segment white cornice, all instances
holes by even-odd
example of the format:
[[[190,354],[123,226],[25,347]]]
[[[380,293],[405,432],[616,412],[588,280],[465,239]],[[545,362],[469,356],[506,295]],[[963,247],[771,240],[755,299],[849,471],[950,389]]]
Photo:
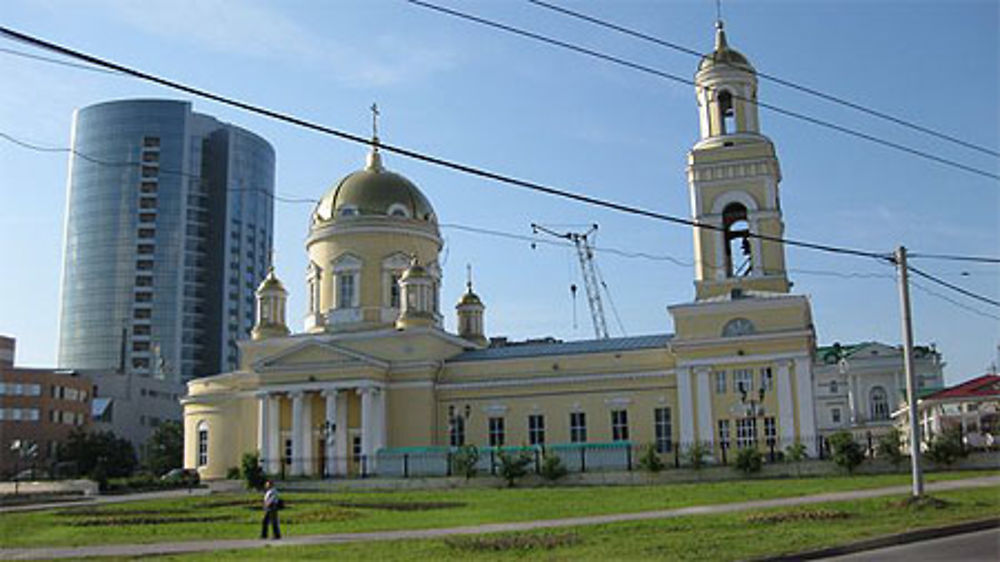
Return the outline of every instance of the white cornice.
[[[316,228],[312,227],[305,243],[307,249],[312,245],[322,241],[332,236],[354,234],[386,234],[414,236],[426,239],[435,243],[440,249],[442,242],[437,225],[432,223],[413,222],[407,225],[401,224],[398,219],[383,221],[363,220],[348,224],[338,221]]]
[[[724,312],[729,313],[744,312],[772,308],[792,307],[798,304],[809,304],[809,298],[803,295],[791,294],[775,294],[765,297],[757,297],[749,296],[735,300],[713,301],[699,301],[668,306],[668,310],[672,314],[680,313],[685,314],[699,314]],[[778,276],[762,276],[753,278],[756,281]],[[718,283],[722,285],[731,281]]]
[[[641,379],[656,377],[665,377],[673,374],[673,369],[664,371],[649,371],[626,373],[603,373],[587,375],[577,375],[549,377],[528,377],[513,379],[496,379],[485,381],[453,382],[441,383],[436,386],[440,390],[464,390],[498,388],[524,386],[588,383],[615,380]]]
[[[809,355],[800,353],[778,353],[774,354],[748,355],[737,356],[717,357],[702,359],[697,359],[686,361],[679,361],[676,368],[680,369],[686,367],[691,368],[701,366],[710,366],[736,364],[750,363],[771,362],[786,359],[793,359],[808,360]]]
[[[675,339],[670,342],[671,349],[675,352],[679,350],[694,349],[739,343],[740,344],[749,344],[800,337],[812,337],[812,330],[793,330],[777,332],[757,333],[744,336],[718,337],[701,339],[683,340]],[[799,358],[798,353],[794,357]]]

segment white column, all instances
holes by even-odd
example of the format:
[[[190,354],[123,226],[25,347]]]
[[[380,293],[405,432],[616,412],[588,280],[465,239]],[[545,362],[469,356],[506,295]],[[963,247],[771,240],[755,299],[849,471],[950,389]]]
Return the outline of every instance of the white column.
[[[309,392],[304,393],[302,409],[301,451],[302,455],[302,473],[305,475],[311,475],[315,474],[315,453],[314,434],[312,422],[312,401],[313,395]]]
[[[335,460],[336,454],[336,443],[337,433],[339,429],[337,426],[337,405],[338,391],[335,389],[322,391],[322,395],[325,399],[325,414],[324,421],[325,432],[324,471],[327,476],[334,476],[338,474]]]
[[[258,400],[258,411],[257,440],[260,463],[266,472],[274,452],[270,447],[271,443],[269,436],[269,432],[271,427],[270,418],[271,411],[270,406],[270,395],[266,392],[260,392],[255,395]]]
[[[335,434],[335,445],[336,473],[342,475],[346,475],[348,467],[348,452],[350,447],[348,429],[348,397],[346,392],[340,392],[336,398],[336,422],[337,426]]]
[[[375,426],[372,452],[376,453],[381,449],[385,447],[387,443],[387,423],[386,392],[384,388],[375,390],[374,399],[374,422]]]
[[[814,455],[816,451],[816,434],[815,411],[813,399],[813,376],[810,357],[806,356],[794,359],[798,408],[798,419],[799,435],[803,440],[810,455]]]
[[[706,444],[710,447],[714,447],[714,439],[712,407],[711,400],[709,380],[709,375],[710,369],[706,367],[696,369],[696,388],[698,405],[697,409],[698,423],[698,440]]]
[[[777,382],[776,386],[778,403],[778,417],[780,444],[784,447],[793,444],[795,440],[794,404],[792,396],[790,361],[782,360],[777,363]]]
[[[679,434],[681,445],[688,446],[695,441],[694,426],[693,400],[691,388],[690,371],[689,367],[680,367],[676,369],[678,413]]]
[[[292,430],[291,434],[292,444],[292,456],[290,470],[290,474],[295,477],[303,474],[303,456],[302,437],[304,433],[303,428],[304,423],[303,410],[304,401],[302,391],[295,391],[290,393],[292,401]]]
[[[363,457],[367,463],[367,469],[372,468],[373,436],[373,388],[359,388],[357,391],[361,398],[361,449]]]
[[[280,397],[276,395],[271,395],[268,401],[268,407],[269,413],[268,418],[269,426],[267,431],[268,443],[268,448],[271,452],[271,457],[264,470],[270,474],[276,474],[280,472],[281,468],[281,464],[282,448],[280,432]]]
[[[847,373],[848,397],[851,427],[855,426],[858,422],[857,392],[856,383],[856,377],[855,377]]]

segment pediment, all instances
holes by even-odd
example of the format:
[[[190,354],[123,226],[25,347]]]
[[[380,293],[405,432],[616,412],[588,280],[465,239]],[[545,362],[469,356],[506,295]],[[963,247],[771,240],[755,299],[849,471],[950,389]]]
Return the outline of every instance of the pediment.
[[[368,367],[384,370],[389,367],[388,362],[340,345],[315,340],[303,342],[257,361],[254,365],[255,370],[260,372],[291,371],[303,369],[320,370],[360,368]]]

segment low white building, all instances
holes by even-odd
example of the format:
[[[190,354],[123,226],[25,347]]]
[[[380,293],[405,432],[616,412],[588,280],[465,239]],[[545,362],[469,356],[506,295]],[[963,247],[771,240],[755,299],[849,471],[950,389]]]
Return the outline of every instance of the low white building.
[[[960,429],[965,445],[972,448],[990,448],[1000,445],[1000,374],[987,374],[926,396],[918,401],[918,414],[920,423],[921,439],[924,445],[934,436],[949,430]],[[902,433],[904,442],[909,444],[909,408],[905,405],[893,414],[894,421]]]
[[[814,400],[818,433],[824,436],[843,430],[851,431],[859,438],[882,435],[893,426],[892,414],[906,401],[906,379],[901,347],[895,347],[877,342],[865,342],[856,344],[824,346],[818,348],[814,368]],[[944,388],[941,354],[932,346],[916,346],[913,351],[918,394],[924,395]]]

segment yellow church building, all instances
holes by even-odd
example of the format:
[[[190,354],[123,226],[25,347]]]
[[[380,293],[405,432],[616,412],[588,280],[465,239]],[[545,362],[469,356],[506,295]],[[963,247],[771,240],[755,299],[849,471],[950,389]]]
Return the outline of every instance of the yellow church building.
[[[568,342],[548,341],[490,346],[485,329],[485,306],[470,283],[456,306],[458,334],[444,331],[439,303],[441,235],[432,205],[413,182],[384,168],[376,135],[364,168],[342,178],[323,197],[313,212],[306,242],[308,309],[303,333],[291,334],[285,322],[286,289],[271,271],[258,290],[258,319],[250,341],[241,342],[239,370],[190,381],[184,399],[185,467],[197,469],[203,478],[220,478],[248,452],[258,452],[266,471],[294,476],[396,475],[412,472],[406,458],[439,459],[451,448],[472,443],[485,452],[518,445],[559,452],[580,451],[580,462],[603,462],[599,453],[652,445],[667,460],[698,442],[717,460],[728,450],[764,442],[782,448],[799,441],[815,454],[812,356],[816,345],[809,299],[791,293],[784,257],[779,165],[772,142],[759,131],[756,73],[746,57],[729,47],[720,22],[714,51],[702,59],[695,77],[701,136],[688,155],[688,173],[693,219],[706,227],[694,227],[695,301],[669,307],[676,333]]]

